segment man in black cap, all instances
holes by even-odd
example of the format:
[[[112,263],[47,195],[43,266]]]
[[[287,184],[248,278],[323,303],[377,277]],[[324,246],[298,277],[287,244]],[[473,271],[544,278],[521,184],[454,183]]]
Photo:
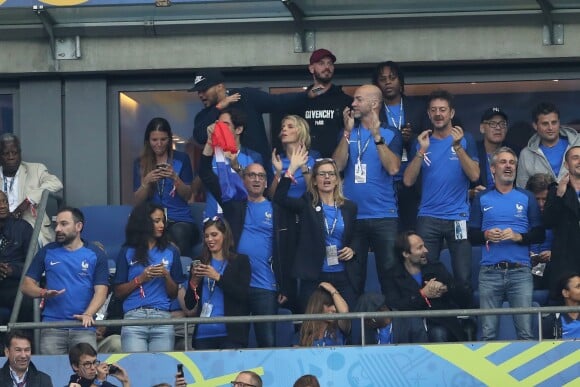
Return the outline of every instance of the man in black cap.
[[[330,158],[338,144],[341,132],[344,126],[342,113],[345,107],[352,104],[353,99],[343,91],[341,86],[337,86],[332,83],[334,72],[335,55],[329,50],[322,48],[313,52],[310,57],[308,69],[314,82],[307,88],[314,98],[306,100],[304,105],[297,110],[291,112],[305,118],[309,125],[309,130],[311,138],[311,144],[310,148],[319,152],[321,157]],[[272,140],[275,148],[281,149],[281,144],[278,137],[280,126],[274,126]]]
[[[189,90],[198,93],[199,97],[205,108],[196,115],[194,123],[193,137],[196,143],[202,146],[207,142],[207,127],[217,120],[221,111],[230,105],[244,112],[247,120],[241,144],[257,151],[265,162],[266,171],[271,175],[272,171],[269,167],[271,158],[271,152],[262,115],[266,113],[283,113],[294,110],[303,105],[307,100],[308,96],[313,97],[314,93],[306,93],[270,94],[255,88],[226,89],[225,79],[222,73],[216,70],[197,71],[193,88]]]
[[[510,148],[519,156],[520,148],[512,144],[505,143],[508,127],[508,115],[499,107],[490,107],[482,115],[480,126],[480,131],[484,138],[476,143],[479,162],[480,173],[478,181],[471,183],[469,194],[470,200],[474,197],[476,193],[494,187],[494,181],[491,173],[490,164],[491,156],[493,152],[501,147],[506,146]]]

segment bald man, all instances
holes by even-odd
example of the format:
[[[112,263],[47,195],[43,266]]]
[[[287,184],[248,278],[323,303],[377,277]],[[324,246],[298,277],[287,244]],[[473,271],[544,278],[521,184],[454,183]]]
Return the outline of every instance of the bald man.
[[[363,85],[356,90],[352,106],[344,109],[344,134],[333,156],[339,170],[344,171],[344,195],[357,203],[359,208],[353,239],[353,244],[362,273],[350,282],[355,285],[355,290],[359,295],[363,292],[367,257],[370,246],[374,249],[376,260],[376,268],[383,292],[386,288],[384,282],[387,272],[395,263],[394,247],[398,226],[398,210],[393,177],[399,172],[403,144],[400,131],[382,127],[379,117],[382,106],[382,91],[374,85]]]

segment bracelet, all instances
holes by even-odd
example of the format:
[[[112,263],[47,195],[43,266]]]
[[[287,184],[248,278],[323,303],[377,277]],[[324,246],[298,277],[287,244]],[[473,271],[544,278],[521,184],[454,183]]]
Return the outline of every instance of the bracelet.
[[[311,171],[309,166],[308,168],[307,166],[306,171],[302,171],[302,174],[305,175],[310,174]]]
[[[336,291],[332,292],[331,291],[331,296],[333,296],[339,294],[339,291],[334,290]]]
[[[44,299],[46,295],[47,291],[47,289],[43,288],[40,291],[40,297],[38,297]]]
[[[346,131],[343,136],[347,143],[350,144],[350,133],[347,134]]]
[[[417,150],[416,156],[417,156],[422,159],[425,159],[425,153],[419,150],[418,152]]]
[[[297,184],[296,180],[293,174],[288,171],[287,170],[285,175],[288,179],[289,177],[293,183],[296,184]]]
[[[456,152],[461,148],[462,148],[461,144],[455,144],[457,145],[453,145],[452,147]]]

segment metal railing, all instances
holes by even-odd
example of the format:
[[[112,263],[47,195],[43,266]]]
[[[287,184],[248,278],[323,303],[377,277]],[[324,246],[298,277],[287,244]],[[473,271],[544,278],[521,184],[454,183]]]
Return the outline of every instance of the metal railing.
[[[351,320],[358,319],[361,323],[361,345],[365,346],[364,320],[374,318],[399,318],[422,317],[430,318],[437,317],[445,317],[495,315],[535,314],[538,322],[538,341],[543,341],[542,328],[542,315],[552,313],[561,313],[580,312],[580,307],[569,307],[560,306],[554,307],[505,308],[485,309],[463,309],[407,311],[365,312],[322,314],[271,315],[257,316],[251,316],[178,318],[164,319],[99,320],[94,325],[107,327],[120,326],[184,325],[184,336],[188,338],[188,324],[225,323],[283,322],[288,321],[297,322],[315,320]],[[60,322],[32,322],[10,323],[0,327],[0,331],[6,331],[18,329],[67,328],[83,326],[79,321],[64,321]]]

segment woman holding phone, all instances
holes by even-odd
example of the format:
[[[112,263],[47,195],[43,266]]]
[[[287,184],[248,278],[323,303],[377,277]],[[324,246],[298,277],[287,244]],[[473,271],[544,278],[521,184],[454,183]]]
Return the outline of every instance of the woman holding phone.
[[[249,259],[247,255],[235,253],[234,244],[231,230],[227,222],[218,217],[204,220],[204,242],[199,262],[194,261],[190,271],[189,284],[185,297],[185,303],[188,309],[197,308],[197,317],[244,316],[249,315],[248,300],[251,273]],[[218,323],[196,324],[192,339],[192,347],[198,350],[243,348],[247,347],[248,342],[249,324],[245,323],[228,324]]]
[[[158,117],[152,119],[147,126],[145,133],[143,149],[140,156],[134,163],[134,197],[137,204],[147,201],[159,204],[162,208],[167,218],[167,230],[171,241],[175,243],[183,256],[191,256],[193,246],[199,238],[199,232],[195,226],[188,201],[191,195],[191,184],[193,180],[193,173],[190,158],[186,153],[173,150],[172,132],[168,121],[163,118]]]
[[[177,295],[178,285],[183,279],[179,250],[168,241],[163,207],[152,203],[143,203],[132,210],[126,229],[126,241],[117,259],[114,283],[115,295],[123,301],[124,319],[170,318],[170,303]],[[123,326],[121,333],[122,350],[125,352],[174,351],[174,325],[156,326]]]

